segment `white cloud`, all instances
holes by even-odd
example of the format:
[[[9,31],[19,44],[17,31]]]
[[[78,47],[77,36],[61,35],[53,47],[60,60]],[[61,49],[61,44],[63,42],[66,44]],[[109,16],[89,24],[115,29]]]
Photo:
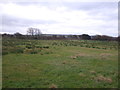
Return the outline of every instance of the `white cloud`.
[[[29,2],[63,2],[61,1],[68,2],[119,2],[119,0],[29,0]],[[1,0],[1,2],[28,2],[28,0]]]
[[[107,9],[106,9],[102,11],[100,9],[99,13],[96,13],[91,10],[88,11],[80,9],[75,10],[63,5],[63,6],[56,5],[55,7],[51,7],[45,6],[41,4],[39,5],[31,4],[25,5],[21,5],[13,3],[1,3],[0,6],[1,13],[4,15],[2,16],[6,15],[14,17],[20,19],[27,19],[33,21],[31,20],[41,21],[45,20],[46,21],[53,21],[57,22],[55,23],[48,24],[47,22],[42,24],[41,23],[39,24],[34,22],[33,25],[29,25],[25,27],[16,26],[7,26],[3,27],[3,31],[4,33],[4,29],[7,33],[7,29],[12,31],[9,32],[18,32],[16,31],[17,29],[20,33],[24,33],[25,35],[26,31],[25,30],[29,27],[36,27],[42,30],[43,33],[47,33],[64,34],[82,34],[84,33],[92,35],[95,34],[107,34],[107,31],[109,36],[110,35],[112,35],[113,32],[115,36],[116,34],[117,36],[117,20],[115,19],[111,20],[107,20],[112,17],[111,14],[111,10]],[[112,12],[113,14],[117,14],[117,9],[111,9],[113,10]],[[96,12],[98,12],[97,10]],[[110,33],[109,35],[109,31]]]

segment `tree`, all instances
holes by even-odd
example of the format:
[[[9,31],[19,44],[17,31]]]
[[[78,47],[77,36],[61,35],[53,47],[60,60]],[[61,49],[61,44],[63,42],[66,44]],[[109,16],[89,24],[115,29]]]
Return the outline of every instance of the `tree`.
[[[23,35],[18,32],[17,32],[13,34],[15,35],[13,36],[21,36]]]
[[[41,35],[43,33],[39,30],[41,29],[33,28],[28,28],[27,33],[27,35],[33,35],[31,36],[36,35]]]
[[[115,40],[117,38],[105,35],[94,35],[96,36],[92,36],[92,40],[96,40],[107,41]]]
[[[23,35],[18,32],[16,32],[16,34],[15,32],[13,36],[16,38],[18,38],[22,39],[23,37]]]
[[[82,33],[81,38],[85,40],[90,40],[91,38],[92,37],[87,34],[83,34]]]

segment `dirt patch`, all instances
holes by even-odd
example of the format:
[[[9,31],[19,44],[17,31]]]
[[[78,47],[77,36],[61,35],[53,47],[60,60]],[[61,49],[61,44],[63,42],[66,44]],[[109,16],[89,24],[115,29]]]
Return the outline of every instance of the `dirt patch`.
[[[97,82],[104,81],[110,83],[112,83],[112,79],[110,78],[105,77],[101,75],[95,78],[95,80],[99,81]]]

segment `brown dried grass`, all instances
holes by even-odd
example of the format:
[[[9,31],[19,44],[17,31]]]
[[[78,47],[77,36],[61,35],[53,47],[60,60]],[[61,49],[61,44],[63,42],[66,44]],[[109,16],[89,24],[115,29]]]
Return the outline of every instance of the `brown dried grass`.
[[[64,61],[63,60],[62,64],[66,64],[68,62]]]
[[[86,76],[85,74],[81,73],[79,73],[79,76],[83,77]]]
[[[112,83],[112,79],[110,78],[105,77],[101,75],[95,78],[98,82],[103,81],[110,83]]]
[[[69,58],[75,59],[81,56],[89,56],[89,55],[84,53],[81,53],[77,54],[73,56],[72,56]]]
[[[58,87],[54,84],[52,84],[52,86],[51,84],[49,88],[56,88]]]
[[[94,74],[97,73],[93,70],[89,72],[92,74]]]
[[[108,53],[101,53],[100,56],[104,56],[102,57],[107,56],[112,56],[112,54]]]

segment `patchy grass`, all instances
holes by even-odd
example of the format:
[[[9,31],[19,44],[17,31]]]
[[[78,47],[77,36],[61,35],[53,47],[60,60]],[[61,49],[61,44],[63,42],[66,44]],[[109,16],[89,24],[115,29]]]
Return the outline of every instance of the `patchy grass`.
[[[14,43],[12,46],[10,41],[6,42],[9,44],[4,43],[7,41],[3,42],[3,46],[5,44],[3,47],[8,53],[4,55],[2,60],[3,64],[3,72],[2,76],[3,74],[2,82],[3,88],[85,88],[83,87],[90,88],[117,88],[118,86],[118,53],[116,49],[102,49],[83,47],[79,46],[79,42],[85,43],[85,41],[64,41],[52,40],[54,41],[40,40],[32,40],[28,41],[28,40],[24,41],[24,39],[23,42],[18,40],[19,41],[14,41]],[[11,53],[9,47],[13,47],[15,45],[17,48],[18,46],[22,48],[23,52],[21,53]],[[29,50],[33,49],[34,50],[38,52],[31,55],[30,51],[24,51],[24,50]],[[31,45],[34,47],[27,47],[26,49],[26,44],[30,44],[32,43],[36,45]],[[102,43],[96,45],[101,45],[101,47],[105,46],[106,43],[101,42]],[[97,41],[96,42],[92,41],[87,41],[87,43],[95,44]],[[110,42],[111,44],[109,45],[114,45],[114,43]]]

